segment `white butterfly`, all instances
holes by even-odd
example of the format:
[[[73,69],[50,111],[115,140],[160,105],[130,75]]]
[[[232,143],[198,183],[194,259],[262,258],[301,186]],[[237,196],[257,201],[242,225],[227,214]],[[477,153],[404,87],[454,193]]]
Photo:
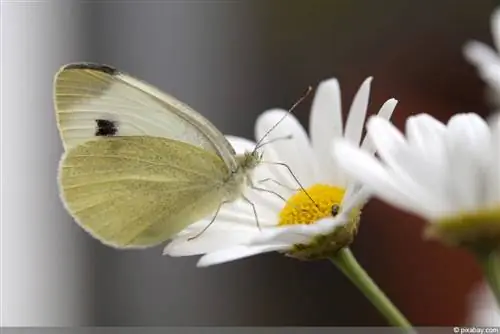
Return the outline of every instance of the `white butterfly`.
[[[211,214],[216,214],[222,204],[240,198],[247,200],[243,194],[244,187],[251,182],[250,173],[261,161],[261,155],[255,150],[239,156],[224,136],[209,121],[185,104],[151,86],[109,66],[86,63],[77,63],[64,66],[57,74],[55,80],[55,103],[57,123],[65,150],[59,169],[59,181],[61,196],[68,211],[81,227],[103,243],[114,247],[123,248],[151,247],[165,241],[190,224]]]

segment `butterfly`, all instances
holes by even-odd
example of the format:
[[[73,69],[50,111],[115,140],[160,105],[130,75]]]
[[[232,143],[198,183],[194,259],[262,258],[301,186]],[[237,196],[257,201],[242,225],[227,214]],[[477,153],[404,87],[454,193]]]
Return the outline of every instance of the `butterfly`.
[[[64,150],[58,169],[58,181],[61,198],[68,212],[81,227],[104,244],[118,248],[142,248],[155,246],[166,241],[189,225],[217,211],[221,205],[241,198],[248,201],[244,195],[244,188],[251,183],[251,172],[261,163],[262,155],[255,150],[238,155],[223,134],[209,121],[190,107],[158,89],[110,66],[90,63],[73,63],[62,67],[55,76],[54,87],[54,99],[57,123]]]

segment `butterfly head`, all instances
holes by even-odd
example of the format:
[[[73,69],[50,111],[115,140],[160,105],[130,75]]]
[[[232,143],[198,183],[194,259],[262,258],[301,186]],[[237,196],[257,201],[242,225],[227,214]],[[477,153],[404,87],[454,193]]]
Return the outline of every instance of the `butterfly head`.
[[[253,169],[259,165],[262,160],[263,154],[263,153],[256,151],[258,150],[252,150],[254,151],[249,151],[244,153],[244,154],[237,157],[238,158],[238,162],[239,168],[240,168],[245,171],[248,171]]]

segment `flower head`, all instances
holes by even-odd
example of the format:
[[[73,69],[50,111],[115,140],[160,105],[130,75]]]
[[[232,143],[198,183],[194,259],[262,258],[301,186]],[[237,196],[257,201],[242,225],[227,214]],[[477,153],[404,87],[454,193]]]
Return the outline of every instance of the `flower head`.
[[[331,143],[336,138],[343,138],[355,146],[360,146],[370,92],[371,78],[367,78],[362,84],[353,101],[345,127],[343,126],[339,84],[335,78],[321,83],[315,95],[310,118],[310,138],[295,117],[289,115],[268,135],[263,151],[263,161],[254,171],[252,181],[254,188],[247,188],[245,195],[252,203],[241,200],[222,206],[213,224],[204,232],[199,234],[207,225],[212,217],[194,224],[182,231],[165,249],[164,253],[173,256],[204,255],[198,263],[200,267],[234,260],[266,252],[277,251],[297,258],[308,259],[320,258],[350,244],[357,230],[360,210],[368,195],[357,183],[351,181],[338,167],[331,155]],[[284,110],[274,109],[265,112],[258,118],[255,129],[256,137],[260,138],[288,112]],[[227,136],[238,154],[253,150],[256,143],[242,138]],[[397,102],[392,99],[386,102],[379,111],[380,118],[390,118]],[[370,140],[364,140],[361,147],[368,152],[374,153]],[[257,218],[260,228],[256,223]]]
[[[374,116],[367,123],[367,130],[377,149],[380,160],[368,155],[344,141],[338,141],[334,146],[334,153],[339,159],[339,163],[349,175],[360,181],[377,196],[399,208],[420,216],[432,223],[427,226],[427,235],[455,245],[464,245],[498,246],[500,239],[500,118],[493,119],[490,125],[475,113],[454,115],[446,125],[426,114],[420,114],[409,118],[406,123],[406,137],[390,123],[379,117]]]

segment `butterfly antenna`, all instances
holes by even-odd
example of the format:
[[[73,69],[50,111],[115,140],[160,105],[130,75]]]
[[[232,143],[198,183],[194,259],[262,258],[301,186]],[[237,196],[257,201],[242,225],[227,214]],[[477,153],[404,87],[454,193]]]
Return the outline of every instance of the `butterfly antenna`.
[[[292,106],[282,118],[267,131],[264,135],[257,143],[255,147],[254,152],[258,147],[259,149],[260,145],[264,139],[268,136],[270,132],[274,130],[288,115],[292,113],[295,108],[309,95],[312,90],[312,86],[309,86],[307,90]]]
[[[293,138],[293,135],[290,134],[282,137],[274,138],[262,143],[257,146],[256,145],[256,149],[260,148],[264,146],[272,143],[277,141],[284,140],[288,140]]]

